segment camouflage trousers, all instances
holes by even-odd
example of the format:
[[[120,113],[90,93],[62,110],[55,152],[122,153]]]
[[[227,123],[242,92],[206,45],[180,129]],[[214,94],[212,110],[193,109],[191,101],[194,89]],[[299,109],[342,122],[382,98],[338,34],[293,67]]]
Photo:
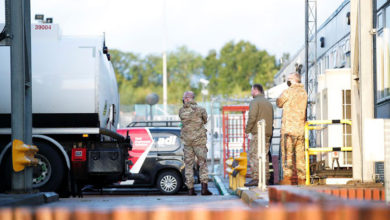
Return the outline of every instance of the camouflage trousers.
[[[258,134],[254,134],[253,136],[252,134],[252,139],[250,140],[249,153],[249,160],[252,174],[251,175],[252,179],[254,179],[258,180],[259,178],[259,167],[258,148]],[[265,152],[266,158],[266,164],[265,168],[266,174],[266,178],[267,182],[270,178],[269,167],[269,155],[270,141],[270,137],[266,137],[266,148]]]
[[[206,146],[189,146],[185,145],[184,148],[184,152],[185,174],[185,183],[188,188],[193,188],[194,186],[194,170],[195,156],[196,156],[199,166],[199,174],[201,183],[207,183],[208,181],[208,177],[207,156],[207,151],[208,151]]]
[[[304,144],[304,136],[295,136],[287,134],[282,134],[281,137],[282,162],[283,172],[283,178],[288,178],[297,177],[300,179],[305,179],[306,175],[305,159]]]

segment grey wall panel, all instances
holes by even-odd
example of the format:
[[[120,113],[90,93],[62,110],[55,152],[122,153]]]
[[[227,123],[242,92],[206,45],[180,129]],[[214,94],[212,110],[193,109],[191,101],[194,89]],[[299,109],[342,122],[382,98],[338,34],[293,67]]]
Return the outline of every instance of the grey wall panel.
[[[377,110],[377,118],[390,118],[390,100],[388,101],[387,101],[383,103],[379,104],[376,106]]]

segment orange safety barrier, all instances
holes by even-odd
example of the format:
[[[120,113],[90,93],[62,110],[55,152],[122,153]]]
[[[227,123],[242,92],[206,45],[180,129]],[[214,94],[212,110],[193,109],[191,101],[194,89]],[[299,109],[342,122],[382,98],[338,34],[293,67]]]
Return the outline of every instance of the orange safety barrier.
[[[339,189],[332,189],[330,193],[329,190],[321,189],[316,190],[316,191],[337,196],[341,198],[348,199],[366,200],[381,201],[385,201],[385,192],[384,188],[341,188]]]
[[[287,205],[275,204],[271,204],[268,208],[246,209],[235,209],[215,210],[204,207],[198,207],[190,209],[175,209],[166,207],[162,207],[154,209],[139,209],[123,207],[102,210],[96,209],[81,209],[51,208],[39,208],[35,209],[31,208],[0,208],[0,219],[3,220],[125,220],[129,219],[146,220],[198,220],[196,219],[207,220],[221,219],[228,220],[248,220],[252,219],[275,220],[297,219],[302,220],[328,220],[343,219],[347,220],[366,219],[388,219],[390,212],[390,206],[383,203],[357,204],[338,203],[334,204],[328,204],[312,203],[308,204],[298,203],[285,204]]]
[[[300,188],[288,186],[274,186],[269,188],[269,196],[270,202],[275,203],[301,202],[306,203],[318,202],[323,203],[336,201],[339,202],[344,202],[352,200],[371,201],[385,201],[385,193],[384,188],[338,188]]]

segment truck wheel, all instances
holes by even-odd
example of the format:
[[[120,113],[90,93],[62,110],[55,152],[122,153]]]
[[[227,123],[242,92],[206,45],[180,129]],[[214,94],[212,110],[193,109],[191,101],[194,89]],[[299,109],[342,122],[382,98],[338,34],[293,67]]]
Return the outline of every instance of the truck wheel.
[[[39,159],[38,165],[33,167],[33,188],[37,189],[40,191],[58,191],[61,185],[64,178],[65,173],[64,164],[62,159],[58,153],[49,145],[42,142],[38,142],[33,144],[38,147],[39,150],[35,157]],[[1,183],[5,190],[11,190],[12,172],[12,160],[11,151],[9,151],[5,159],[4,164],[5,173],[4,178]]]
[[[164,171],[158,176],[157,181],[157,187],[163,194],[170,195],[176,194],[180,189],[182,184],[182,180],[177,173],[178,172],[172,171]]]
[[[12,186],[11,187],[12,175],[12,161],[11,156],[12,158],[11,151],[10,149],[5,155],[0,167],[0,176],[3,178],[0,178],[0,192],[10,191]]]
[[[58,152],[49,145],[43,142],[34,143],[39,149],[38,153],[36,154],[36,158],[40,160],[37,166],[33,167],[33,188],[37,188],[41,191],[58,191],[64,179],[65,175],[65,169],[63,161],[61,157]]]

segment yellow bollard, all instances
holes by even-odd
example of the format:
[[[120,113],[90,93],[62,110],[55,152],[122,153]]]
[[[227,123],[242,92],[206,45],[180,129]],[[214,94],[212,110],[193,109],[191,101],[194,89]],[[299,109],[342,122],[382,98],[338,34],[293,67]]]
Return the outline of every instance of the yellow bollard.
[[[233,171],[232,175],[234,179],[236,179],[237,188],[238,187],[243,187],[245,183],[245,179],[247,171],[247,153],[245,152],[241,152],[240,155],[240,157],[234,159],[233,164],[232,162]]]
[[[244,174],[244,176],[240,174],[238,174],[236,178],[237,178],[238,183],[238,187],[243,187],[245,183],[246,178]]]
[[[306,173],[306,181],[305,183],[306,185],[310,185],[310,172],[309,155],[309,125],[307,121],[305,124],[305,155]]]
[[[234,159],[232,158],[230,158],[225,161],[227,162],[225,162],[227,166],[226,171],[228,173],[229,181],[229,188],[231,188],[232,190],[233,186],[233,179],[232,175],[233,171],[232,164],[233,166],[233,161]]]
[[[236,178],[232,176],[232,186],[231,188],[234,192],[237,188],[237,178]]]

